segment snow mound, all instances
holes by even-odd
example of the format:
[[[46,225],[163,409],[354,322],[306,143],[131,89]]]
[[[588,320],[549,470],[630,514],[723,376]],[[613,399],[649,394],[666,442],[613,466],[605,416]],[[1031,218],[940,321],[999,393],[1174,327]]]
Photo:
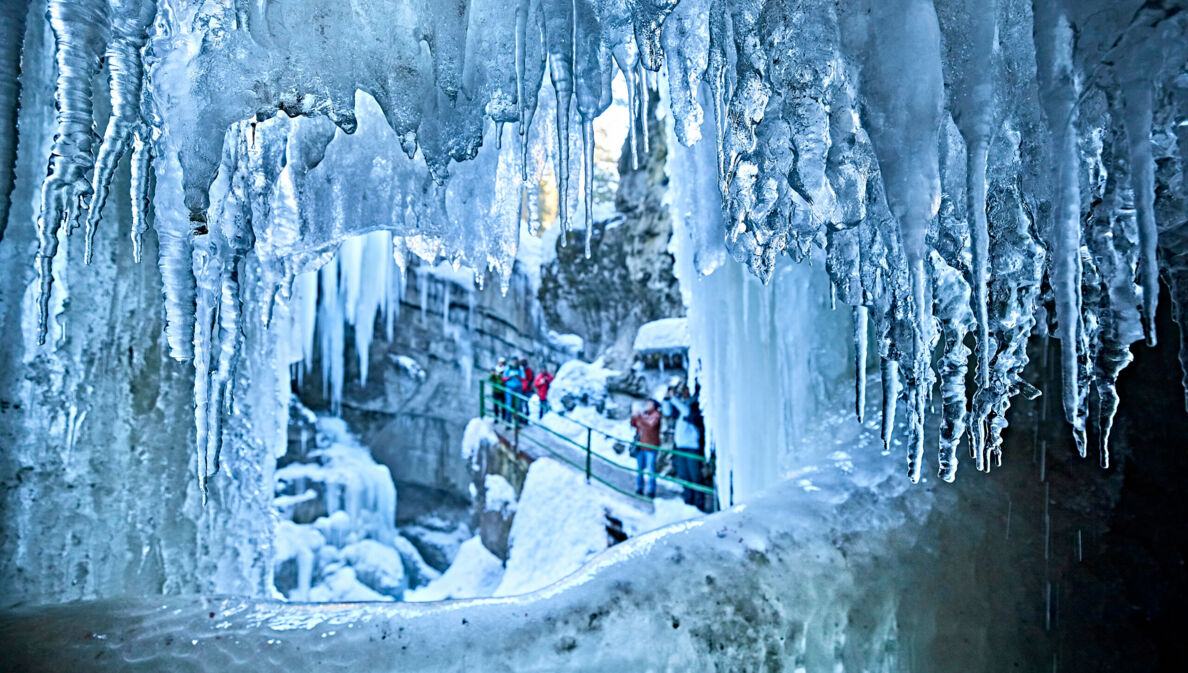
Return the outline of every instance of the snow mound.
[[[441,577],[422,588],[407,592],[404,599],[408,602],[425,602],[442,600],[490,596],[503,578],[504,572],[502,562],[484,547],[479,537],[474,536],[462,544],[454,561]]]
[[[610,541],[606,527],[609,515],[621,522],[624,532],[631,537],[670,524],[701,516],[701,511],[677,501],[655,500],[655,513],[646,513],[624,497],[601,486],[587,484],[581,474],[554,460],[543,458],[532,463],[521,492],[509,539],[510,550],[506,571],[494,595],[503,596],[523,594],[549,585],[576,571],[609,546]]]

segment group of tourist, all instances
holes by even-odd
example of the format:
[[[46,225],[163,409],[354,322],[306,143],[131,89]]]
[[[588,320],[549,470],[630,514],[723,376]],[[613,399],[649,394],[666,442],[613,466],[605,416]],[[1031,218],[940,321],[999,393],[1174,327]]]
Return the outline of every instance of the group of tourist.
[[[554,376],[548,370],[547,366],[538,373],[534,373],[526,358],[522,357],[499,358],[496,367],[489,372],[488,379],[492,384],[496,418],[509,422],[518,417],[520,423],[526,422],[528,418],[528,400],[535,393],[539,401],[539,417],[542,418],[549,410],[548,391]]]
[[[656,465],[661,439],[662,418],[667,417],[673,419],[673,465],[677,479],[682,482],[684,502],[706,510],[710,505],[710,499],[702,492],[692,489],[688,485],[704,485],[713,476],[705,474],[703,422],[698,401],[699,388],[691,394],[687,383],[675,381],[668,388],[662,403],[654,399],[648,399],[643,410],[632,415],[631,426],[636,430],[636,450],[637,470],[636,493],[650,498],[656,495]]]

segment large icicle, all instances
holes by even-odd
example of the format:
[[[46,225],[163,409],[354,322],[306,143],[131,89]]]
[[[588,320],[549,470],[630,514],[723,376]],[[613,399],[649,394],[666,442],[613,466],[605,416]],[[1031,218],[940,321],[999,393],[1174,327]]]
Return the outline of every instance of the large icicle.
[[[920,479],[923,457],[925,397],[930,386],[929,351],[931,312],[927,288],[928,284],[926,231],[939,206],[940,192],[938,138],[943,98],[939,29],[932,3],[925,0],[912,0],[907,2],[879,4],[873,17],[876,24],[899,26],[897,30],[875,30],[864,73],[870,136],[882,171],[888,204],[899,225],[900,236],[907,263],[912,319],[910,354],[906,371],[909,423],[908,475],[913,482]],[[913,86],[901,85],[910,80]]]
[[[86,219],[85,261],[90,263],[93,252],[93,238],[107,198],[107,193],[119,161],[133,141],[142,142],[143,128],[140,111],[140,103],[143,74],[141,52],[147,39],[147,29],[155,14],[155,0],[123,0],[111,3],[111,43],[107,50],[107,65],[110,75],[111,116],[96,161],[92,183],[93,194]],[[134,209],[139,207],[134,198]]]
[[[1066,419],[1072,424],[1079,453],[1086,456],[1085,429],[1079,411],[1081,397],[1078,376],[1079,345],[1081,340],[1080,286],[1081,282],[1079,157],[1077,145],[1076,116],[1077,89],[1073,61],[1073,30],[1056,0],[1037,2],[1036,18],[1038,73],[1042,88],[1041,95],[1051,137],[1050,149],[1055,200],[1048,238],[1051,264],[1049,275],[1055,299],[1057,325],[1056,336],[1061,340],[1062,403]]]
[[[38,342],[44,345],[48,329],[49,305],[53,280],[52,265],[58,249],[58,234],[63,224],[74,225],[91,193],[91,187],[87,175],[94,165],[93,100],[93,81],[99,70],[107,36],[107,0],[49,0],[47,11],[56,44],[57,79],[54,94],[57,113],[57,130],[49,162],[48,174],[42,187],[41,211],[38,219],[39,261],[39,313]]]

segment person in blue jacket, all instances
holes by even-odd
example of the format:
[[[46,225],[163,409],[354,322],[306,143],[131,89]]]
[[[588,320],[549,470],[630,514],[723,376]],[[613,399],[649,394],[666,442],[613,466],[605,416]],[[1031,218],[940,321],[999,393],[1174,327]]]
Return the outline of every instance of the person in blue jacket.
[[[522,423],[526,420],[525,414],[526,408],[522,395],[523,383],[525,379],[525,372],[518,358],[513,357],[508,362],[502,374],[503,382],[506,389],[506,404],[513,409],[516,409]]]
[[[681,383],[675,386],[670,387],[664,399],[664,415],[675,419],[674,440],[675,453],[673,457],[677,478],[689,483],[699,483],[700,479],[701,433],[701,429],[693,417],[694,405],[696,398],[691,395],[687,384]],[[696,492],[685,486],[683,495],[686,504],[696,504]]]

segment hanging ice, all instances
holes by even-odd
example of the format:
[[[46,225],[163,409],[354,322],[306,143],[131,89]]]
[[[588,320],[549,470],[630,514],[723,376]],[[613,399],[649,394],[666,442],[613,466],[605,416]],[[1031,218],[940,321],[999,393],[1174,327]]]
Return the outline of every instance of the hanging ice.
[[[712,271],[727,252],[765,282],[776,275],[782,254],[798,260],[824,258],[836,299],[851,307],[856,352],[872,337],[882,364],[887,440],[900,396],[908,419],[908,472],[919,480],[925,460],[924,410],[936,380],[943,399],[938,472],[951,480],[966,427],[975,466],[985,470],[1001,458],[1001,435],[1010,398],[1030,388],[1020,379],[1037,308],[1050,300],[1061,349],[1063,407],[1083,454],[1093,437],[1105,464],[1117,377],[1138,337],[1153,343],[1160,259],[1167,270],[1176,317],[1183,319],[1184,273],[1185,23],[1184,13],[1160,3],[1046,0],[844,0],[630,0],[620,3],[520,0],[511,7],[483,0],[431,4],[384,0],[359,8],[328,0],[276,4],[133,0],[49,0],[48,13],[57,51],[57,125],[39,214],[40,336],[46,335],[59,230],[84,225],[88,251],[105,205],[114,168],[131,149],[134,253],[146,227],[150,164],[155,170],[154,210],[171,354],[194,361],[198,376],[195,419],[203,474],[218,467],[220,411],[232,407],[231,384],[249,320],[270,320],[278,304],[301,303],[303,353],[309,351],[312,275],[349,237],[368,233],[368,244],[345,244],[339,267],[320,271],[321,310],[354,325],[362,373],[376,313],[390,314],[393,272],[388,251],[510,274],[524,201],[549,168],[557,178],[561,226],[591,218],[591,121],[607,107],[616,69],[628,84],[632,156],[647,150],[647,100],[658,71],[677,141],[710,149],[669,148],[698,166],[698,193],[677,196],[673,207],[720,214],[690,228],[697,271]],[[341,321],[321,338],[330,388],[340,388]],[[96,142],[95,86],[104,67],[111,108],[101,144]],[[14,56],[7,41],[0,114],[11,116]],[[12,136],[0,141],[0,197],[9,190]],[[974,390],[964,390],[966,333],[974,334]],[[861,415],[865,359],[857,356],[855,393]],[[516,123],[519,142],[501,142],[508,123]],[[246,279],[265,288],[249,306]],[[758,293],[760,316],[772,305]],[[22,15],[4,25],[19,33]]]

